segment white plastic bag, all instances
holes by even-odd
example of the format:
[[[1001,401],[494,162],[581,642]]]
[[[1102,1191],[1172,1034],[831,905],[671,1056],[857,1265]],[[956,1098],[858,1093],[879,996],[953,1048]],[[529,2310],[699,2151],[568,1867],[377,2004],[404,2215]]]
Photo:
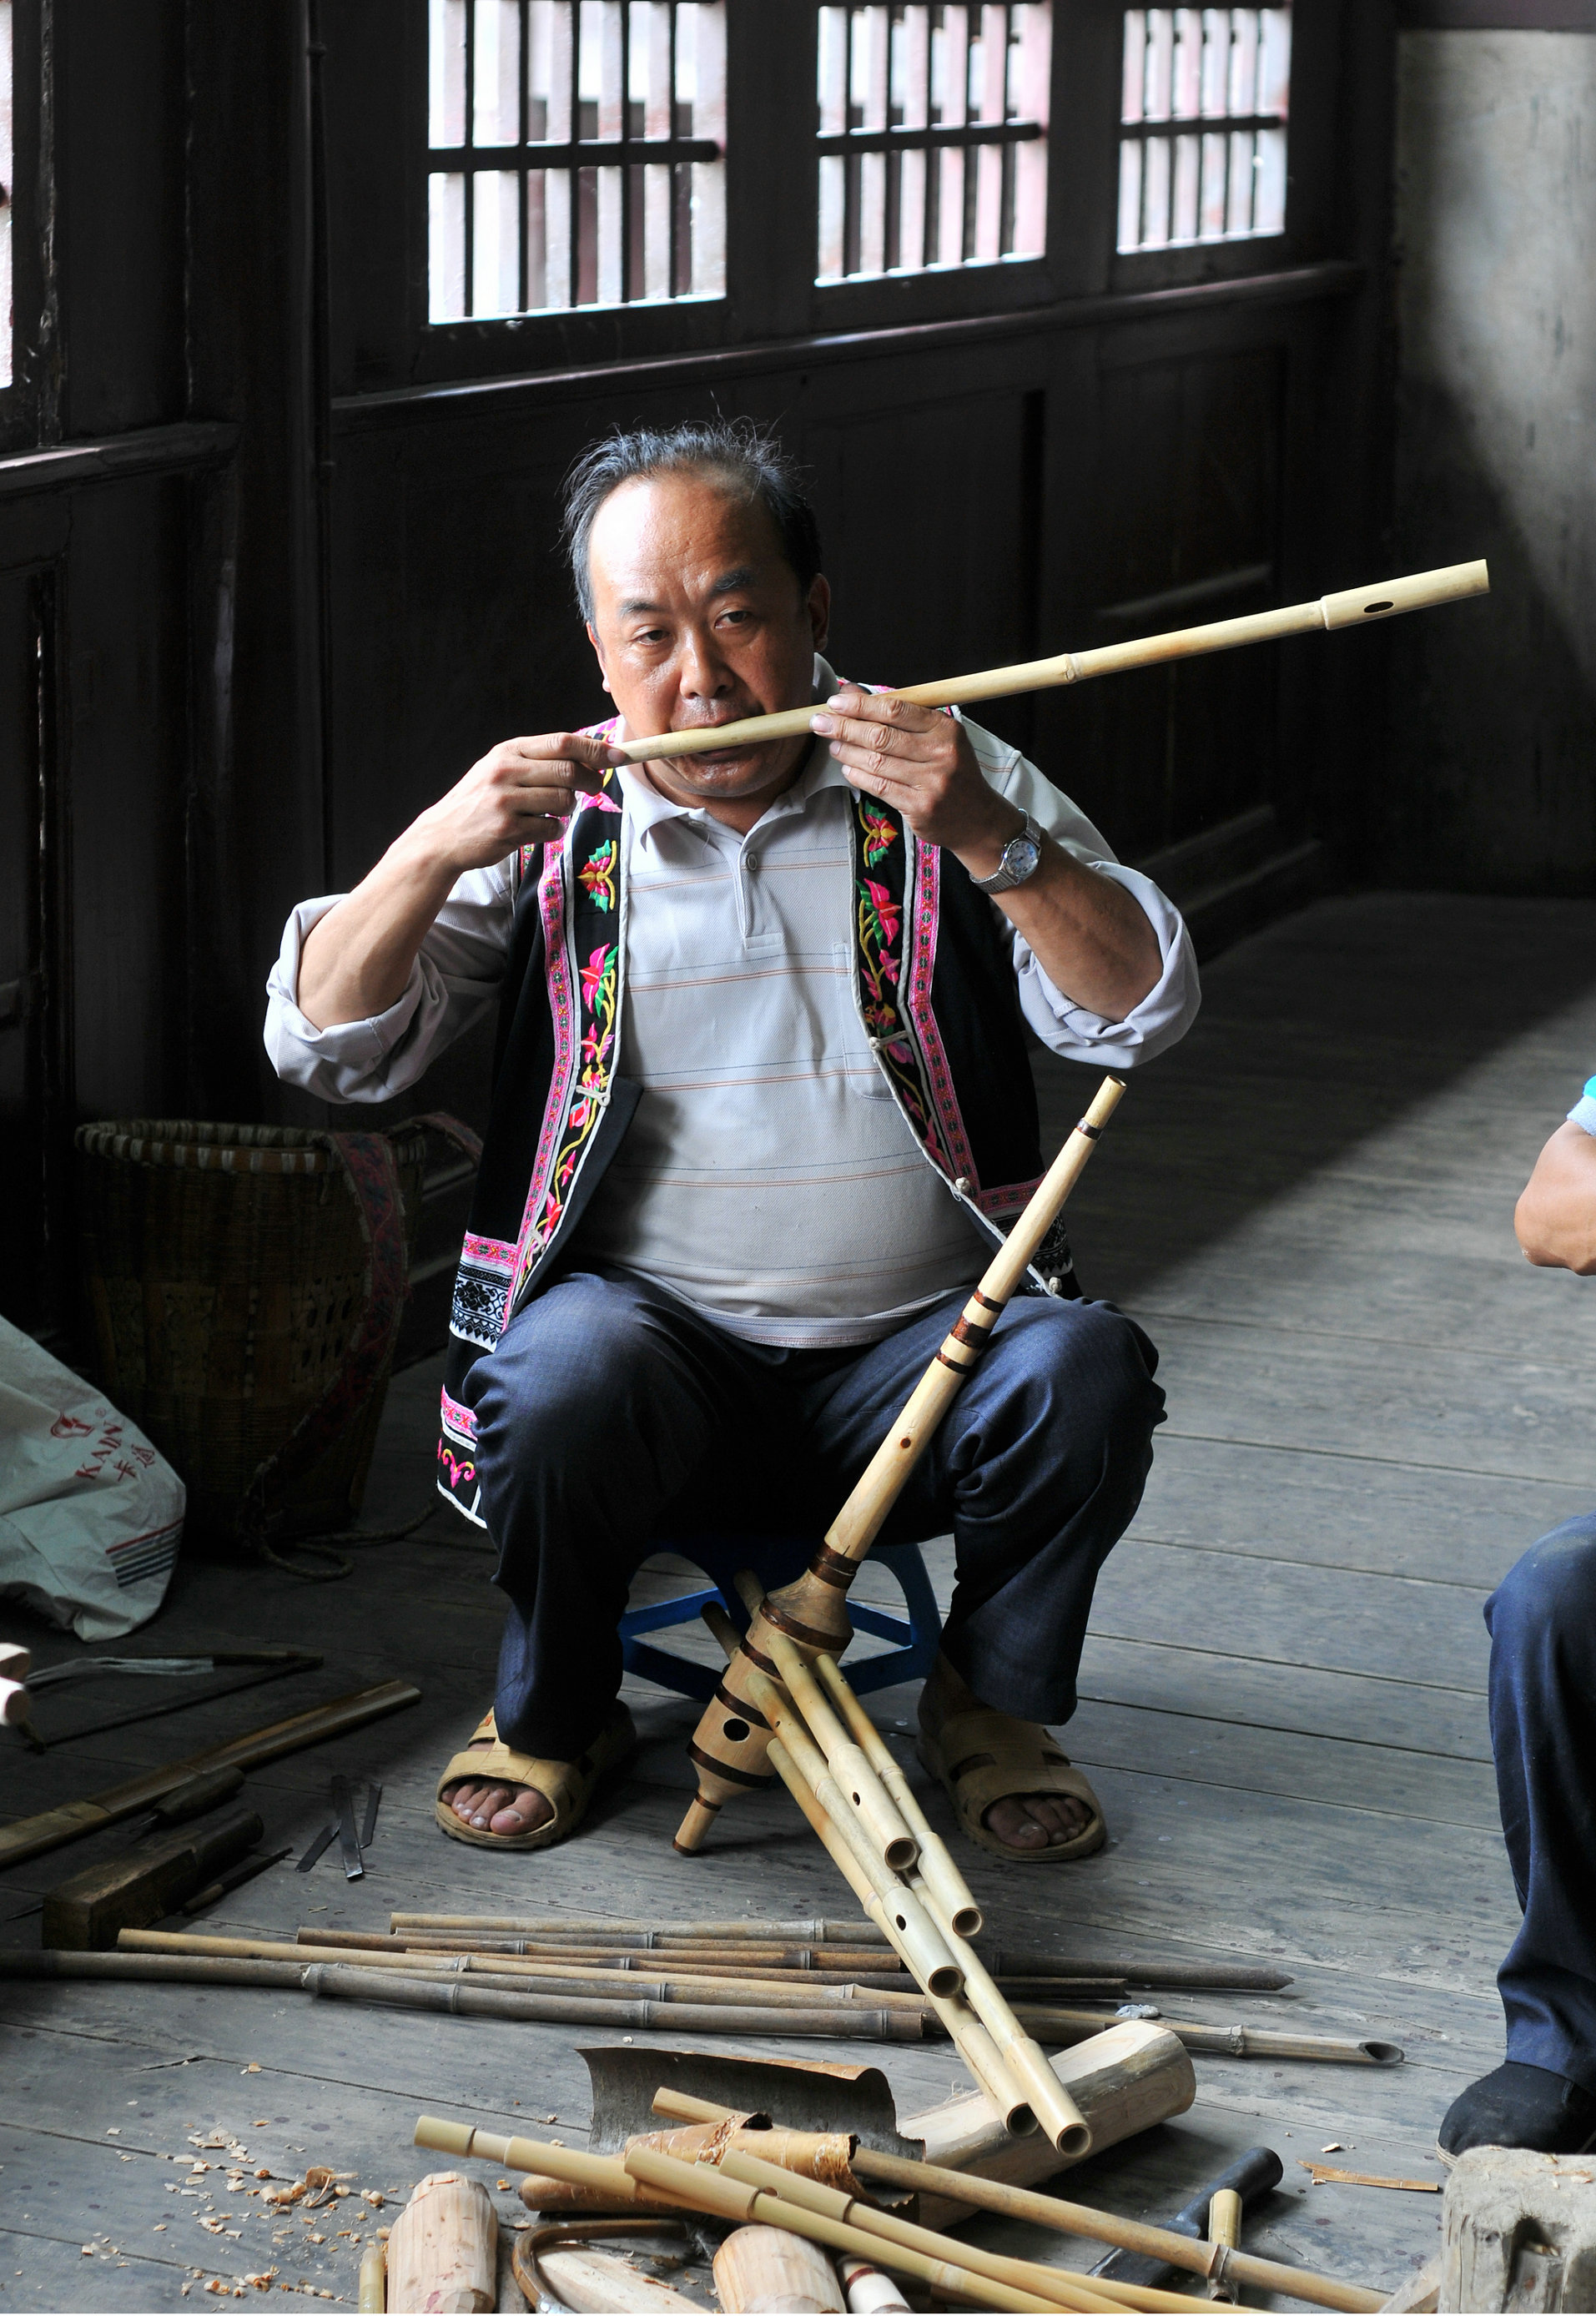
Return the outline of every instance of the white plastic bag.
[[[0,1318],[0,1598],[14,1598],[87,1642],[120,1637],[150,1618],[162,1603],[176,1558],[186,1503],[183,1483],[129,1420],[31,1339]]]

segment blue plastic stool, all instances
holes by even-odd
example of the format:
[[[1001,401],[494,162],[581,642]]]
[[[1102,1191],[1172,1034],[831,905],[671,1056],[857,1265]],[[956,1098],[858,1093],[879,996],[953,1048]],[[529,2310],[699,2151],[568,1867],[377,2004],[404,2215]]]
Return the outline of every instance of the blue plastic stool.
[[[656,1538],[653,1550],[675,1552],[697,1563],[711,1580],[711,1587],[624,1613],[619,1626],[626,1670],[685,1696],[707,1702],[714,1696],[719,1671],[651,1645],[641,1635],[696,1620],[705,1604],[719,1602],[744,1630],[748,1617],[733,1581],[737,1572],[750,1569],[767,1590],[790,1581],[806,1566],[814,1550],[814,1539],[715,1536]],[[870,1558],[891,1571],[904,1592],[908,1621],[851,1599],[847,1610],[853,1627],[899,1644],[849,1667],[849,1680],[856,1692],[867,1693],[928,1675],[939,1649],[941,1627],[930,1581],[918,1545],[876,1546]]]

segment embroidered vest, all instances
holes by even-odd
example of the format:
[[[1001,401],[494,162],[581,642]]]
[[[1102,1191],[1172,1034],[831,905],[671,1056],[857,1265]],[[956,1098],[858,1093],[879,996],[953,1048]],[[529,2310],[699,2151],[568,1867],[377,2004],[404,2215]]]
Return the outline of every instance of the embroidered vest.
[[[455,1287],[439,1450],[439,1490],[481,1526],[473,1414],[458,1395],[470,1365],[495,1347],[515,1311],[554,1281],[572,1249],[583,1209],[626,1134],[642,1090],[616,1073],[625,983],[627,909],[618,783],[615,773],[568,822],[559,846],[523,849],[502,1003],[491,1113]],[[995,1245],[1035,1188],[1042,1171],[1038,1111],[1014,981],[1011,940],[958,861],[919,840],[890,806],[851,793],[854,996],[873,1051],[920,1148]],[[1062,1230],[1039,1252],[1024,1291],[1078,1294]]]

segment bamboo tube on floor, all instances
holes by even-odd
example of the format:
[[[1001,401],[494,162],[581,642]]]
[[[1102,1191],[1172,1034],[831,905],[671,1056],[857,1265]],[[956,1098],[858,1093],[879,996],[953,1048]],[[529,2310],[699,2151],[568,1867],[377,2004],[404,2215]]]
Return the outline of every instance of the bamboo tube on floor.
[[[835,1942],[844,1946],[874,1942],[869,1928],[856,1921],[810,1917],[789,1920],[716,1919],[653,1924],[633,1918],[584,1918],[465,1915],[391,1911],[389,1929],[459,1929],[532,1935],[592,1935],[611,1945],[632,1938],[646,1946],[666,1940],[706,1938],[712,1941],[749,1939],[770,1944]]]
[[[964,1379],[978,1364],[1002,1311],[1018,1287],[1088,1161],[1125,1090],[1122,1081],[1107,1076],[1030,1198],[834,1521],[806,1572],[763,1601],[745,1643],[741,1639],[688,1750],[700,1773],[696,1795],[673,1840],[682,1854],[694,1854],[724,1803],[763,1781],[767,1739],[751,1685],[772,1632],[783,1632],[807,1656],[844,1651],[852,1636],[845,1605],[846,1590]]]
[[[1062,2299],[1065,2305],[1100,2303],[1114,2309],[1144,2305],[1144,2288],[1122,2285],[1118,2292],[1102,2292],[1101,2278],[1066,2273],[1044,2264],[967,2246],[817,2181],[799,2179],[744,2150],[729,2151],[720,2168],[727,2176],[784,2196],[804,2208],[823,2213],[881,2238],[881,2257],[888,2258],[887,2247],[916,2249],[932,2257],[947,2257],[950,2246],[972,2271],[992,2281]],[[1155,2306],[1186,2312],[1204,2312],[1207,2303],[1188,2295],[1163,2294]],[[1063,2294],[1083,2295],[1078,2303]]]
[[[491,2200],[481,2184],[451,2172],[430,2174],[419,2183],[391,2228],[388,2247],[388,2301],[397,2316],[416,2316],[416,2312],[437,2312],[443,2316],[485,2316],[496,2306],[497,2218]]]
[[[382,2316],[387,2307],[386,2290],[386,2248],[380,2240],[374,2240],[365,2247],[359,2269],[357,2304],[361,2316]]]
[[[1238,2025],[1222,2026],[1166,2018],[1159,2021],[1192,2050],[1216,2055],[1313,2060],[1346,2064],[1391,2066],[1402,2063],[1404,2055],[1400,2045],[1375,2038],[1306,2035]],[[1113,2020],[1092,2011],[1021,2003],[1015,2014],[1023,2024],[1052,2041],[1064,2044],[1101,2030]]]
[[[1208,2240],[1234,2251],[1241,2246],[1244,2209],[1240,2195],[1233,2188],[1220,2188],[1210,2198],[1206,2232]],[[1210,2278],[1207,2294],[1212,2301],[1234,2303],[1237,2296],[1233,2285],[1220,2277]]]
[[[920,2280],[945,2296],[972,2303],[982,2309],[1028,2312],[1028,2316],[1055,2316],[1058,2309],[1113,2310],[1113,2304],[1085,2294],[1077,2302],[1014,2289],[978,2276],[961,2259],[938,2258],[907,2247],[889,2246],[870,2232],[759,2187],[727,2177],[723,2169],[688,2166],[638,2150],[627,2157],[628,2169],[654,2192],[725,2222],[782,2226],[833,2251],[851,2251]],[[950,2250],[962,2256],[964,2246],[950,2244]]]
[[[736,2228],[720,2245],[712,2265],[715,2285],[722,2310],[738,2312],[738,2316],[846,2316],[847,2303],[833,2263],[819,2246],[784,2229],[756,2225]]]
[[[880,2152],[862,2146],[856,2149],[851,2168],[859,2178],[926,2196],[958,2199],[961,2204],[1076,2237],[1144,2254],[1206,2279],[1218,2274],[1255,2288],[1343,2312],[1343,2316],[1372,2316],[1385,2303],[1380,2293],[1279,2262],[1264,2259],[1148,2223],[1127,2219],[1049,2194],[1045,2195],[972,2174]],[[1094,2288],[1106,2287],[1110,2279],[1092,2278]]]
[[[0,1980],[86,1979],[285,1988],[310,1994],[459,2016],[493,2018],[519,2023],[585,2026],[735,2035],[915,2043],[926,2038],[923,2019],[911,2011],[860,2004],[803,2009],[737,2003],[722,2006],[678,2001],[614,2001],[480,1984],[458,1975],[394,1973],[347,1964],[137,1952],[0,1952]]]
[[[944,1909],[950,1926],[961,1937],[973,1939],[984,1927],[982,1912],[941,1838],[930,1824],[907,1779],[875,1724],[843,1673],[835,1657],[823,1652],[815,1660],[814,1673],[836,1705],[846,1724],[919,1843],[920,1871],[927,1887]]]
[[[778,1733],[790,1760],[825,1813],[838,1839],[849,1848],[884,1908],[890,1913],[898,1937],[899,1947],[918,1982],[932,1995],[950,1996],[959,1991],[963,1974],[941,1931],[919,1898],[895,1876],[850,1810],[845,1796],[797,1712],[775,1683],[751,1666],[749,1683],[751,1697],[771,1729]]]
[[[249,1959],[330,1962],[425,1978],[469,1978],[472,1982],[506,1989],[595,1995],[605,2000],[682,2000],[810,2009],[864,2001],[866,2008],[892,2009],[923,2018],[927,1998],[918,1990],[860,1992],[851,1983],[808,1986],[758,1978],[657,1977],[641,1980],[628,1973],[624,1992],[616,1974],[475,1955],[372,1954],[334,1946],[197,1934],[129,1931],[120,1935],[118,1951],[221,1955]]]
[[[1483,558],[1332,593],[1309,601],[1111,645],[897,689],[890,695],[912,704],[937,707],[966,704],[1063,685],[1291,636],[1315,634],[1466,599],[1489,592],[1488,567]],[[756,744],[808,734],[818,704],[811,704],[718,725],[702,726],[611,744],[633,763],[686,755],[746,743]]]

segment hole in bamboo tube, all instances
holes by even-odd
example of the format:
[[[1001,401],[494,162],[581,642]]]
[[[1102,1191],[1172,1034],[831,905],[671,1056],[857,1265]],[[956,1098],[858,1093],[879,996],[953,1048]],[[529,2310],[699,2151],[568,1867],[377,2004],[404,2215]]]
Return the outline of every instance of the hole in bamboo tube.
[[[735,1743],[740,1743],[750,1735],[750,1725],[743,1720],[733,1718],[723,1723],[723,1734],[726,1739]]]
[[[1363,605],[1363,616],[1369,616],[1390,611],[1395,608],[1392,600],[1381,600]]]
[[[910,1437],[904,1437],[899,1440],[900,1448],[906,1450],[911,1447],[912,1443]]]

